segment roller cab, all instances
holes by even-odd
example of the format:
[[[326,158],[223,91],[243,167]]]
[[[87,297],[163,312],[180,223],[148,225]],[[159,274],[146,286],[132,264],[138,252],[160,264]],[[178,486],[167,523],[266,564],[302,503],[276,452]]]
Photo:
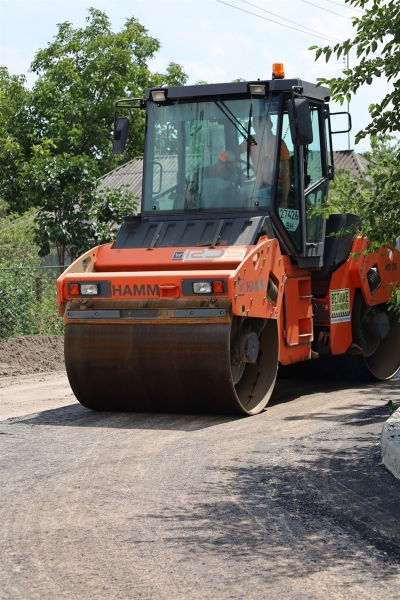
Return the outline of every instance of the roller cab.
[[[78,400],[90,409],[103,410],[256,414],[264,409],[272,393],[279,364],[286,365],[318,357],[318,353],[357,353],[372,364],[370,371],[379,378],[391,377],[399,366],[398,324],[389,316],[386,305],[390,292],[389,270],[399,259],[395,249],[369,260],[351,255],[354,235],[339,231],[339,249],[330,249],[329,224],[321,212],[333,173],[328,89],[303,82],[278,78],[267,81],[166,88],[147,90],[145,99],[120,101],[116,103],[114,152],[123,152],[129,121],[122,113],[134,109],[147,111],[141,215],[125,216],[115,242],[92,249],[72,264],[58,280],[59,310],[65,321],[65,361],[70,384]],[[387,361],[389,347],[396,357],[388,369],[380,364]],[[367,284],[360,275],[366,267]]]

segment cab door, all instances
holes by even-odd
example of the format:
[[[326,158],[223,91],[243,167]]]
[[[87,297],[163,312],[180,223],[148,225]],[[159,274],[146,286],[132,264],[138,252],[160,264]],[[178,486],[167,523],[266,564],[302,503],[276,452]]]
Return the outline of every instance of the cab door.
[[[328,180],[327,157],[325,137],[324,105],[316,102],[309,101],[313,138],[312,143],[300,146],[294,145],[289,132],[289,114],[286,106],[283,113],[282,130],[282,139],[288,147],[290,158],[290,189],[287,201],[284,205],[277,200],[277,212],[280,222],[280,229],[283,233],[283,238],[289,238],[293,251],[301,267],[317,267],[322,266],[326,218],[321,214],[321,208],[325,203],[328,192]]]
[[[299,148],[301,156],[301,163],[304,171],[302,176],[304,185],[303,228],[304,240],[303,256],[299,256],[299,265],[303,267],[317,267],[322,266],[326,220],[321,211],[326,201],[328,193],[328,179],[325,134],[324,105],[310,103],[310,109],[313,133],[313,142]]]

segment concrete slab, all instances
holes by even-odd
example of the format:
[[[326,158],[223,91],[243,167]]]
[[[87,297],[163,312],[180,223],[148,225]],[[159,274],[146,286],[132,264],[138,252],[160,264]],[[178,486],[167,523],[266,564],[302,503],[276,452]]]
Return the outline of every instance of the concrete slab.
[[[384,424],[382,428],[381,439],[381,450],[382,462],[395,477],[400,480],[400,408],[396,410]]]

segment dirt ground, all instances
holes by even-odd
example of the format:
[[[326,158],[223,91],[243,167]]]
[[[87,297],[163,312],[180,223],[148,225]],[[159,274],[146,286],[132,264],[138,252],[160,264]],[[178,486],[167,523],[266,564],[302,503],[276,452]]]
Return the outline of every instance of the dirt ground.
[[[7,339],[0,339],[0,376],[9,376],[22,375],[64,370],[64,341],[63,336],[50,336],[31,335],[22,337]]]

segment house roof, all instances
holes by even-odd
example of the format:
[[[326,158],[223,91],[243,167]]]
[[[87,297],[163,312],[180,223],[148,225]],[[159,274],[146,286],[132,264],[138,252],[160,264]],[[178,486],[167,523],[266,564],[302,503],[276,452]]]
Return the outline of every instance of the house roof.
[[[367,167],[367,162],[365,158],[364,158],[353,150],[344,150],[340,151],[334,151],[333,154],[335,170],[346,169],[350,171],[351,175],[358,177],[364,177]]]
[[[98,190],[100,191],[106,189],[115,189],[123,186],[127,186],[134,196],[141,198],[142,192],[143,161],[143,157],[136,157],[136,158],[120,166],[99,178],[99,183]]]
[[[135,197],[141,198],[142,194],[143,162],[143,157],[137,157],[132,160],[103,175],[99,180],[98,190],[119,188],[126,185]],[[333,151],[335,170],[342,169],[348,169],[353,176],[360,177],[365,176],[367,165],[367,161],[353,150]],[[160,163],[161,175],[166,182],[173,185],[174,178],[176,179],[176,156],[161,156],[156,159]],[[157,174],[155,174],[155,185],[157,185]]]

